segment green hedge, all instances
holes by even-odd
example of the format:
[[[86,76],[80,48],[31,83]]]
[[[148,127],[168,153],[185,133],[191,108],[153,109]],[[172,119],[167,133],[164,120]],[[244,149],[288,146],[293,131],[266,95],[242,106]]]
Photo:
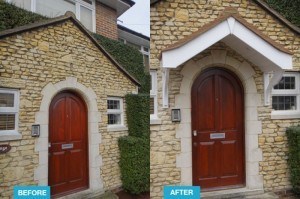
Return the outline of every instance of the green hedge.
[[[93,34],[93,35],[97,40],[107,51],[109,53],[115,58],[117,62],[121,64],[128,72],[140,82],[141,86],[139,93],[149,93],[150,87],[150,77],[149,73],[145,73],[145,71],[143,61],[143,56],[138,50],[119,41],[113,40],[98,34]]]
[[[121,173],[121,179],[123,184],[123,188],[133,194],[139,194],[144,192],[148,192],[150,188],[150,152],[149,154],[150,148],[149,139],[130,136],[122,137],[118,139],[118,144],[120,151],[120,162],[119,162]]]
[[[139,94],[137,95],[133,94],[129,94],[125,96],[126,102],[126,113],[127,117],[128,131],[130,136],[140,137],[144,137],[144,136],[148,137],[150,133],[150,123],[149,125],[150,117],[150,106],[149,108],[150,103],[149,98],[149,94]]]
[[[296,126],[298,127],[291,127],[287,129],[288,145],[289,150],[288,153],[288,164],[290,169],[291,177],[291,181],[293,188],[296,193],[300,194],[300,126]]]
[[[0,0],[0,31],[7,30],[5,29],[10,29],[21,26],[40,21],[47,19],[47,18],[38,14],[33,13],[17,7],[11,4],[7,3],[3,0]]]

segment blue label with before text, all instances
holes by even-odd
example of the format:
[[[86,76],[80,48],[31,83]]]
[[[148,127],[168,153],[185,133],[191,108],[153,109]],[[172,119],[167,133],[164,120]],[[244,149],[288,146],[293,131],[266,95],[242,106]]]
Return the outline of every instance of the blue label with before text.
[[[50,199],[50,186],[14,186],[14,199]]]
[[[164,186],[164,199],[197,199],[201,198],[200,189],[200,187],[198,186]]]

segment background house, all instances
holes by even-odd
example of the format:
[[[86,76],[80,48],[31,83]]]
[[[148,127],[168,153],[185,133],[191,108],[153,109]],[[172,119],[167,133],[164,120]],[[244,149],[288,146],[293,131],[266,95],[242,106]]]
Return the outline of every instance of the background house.
[[[274,191],[290,189],[289,174],[287,166],[287,139],[285,133],[287,127],[299,124],[300,113],[299,104],[299,59],[300,55],[299,42],[299,29],[288,21],[262,1],[257,0],[245,1],[193,1],[157,0],[151,2],[151,64],[150,68],[152,79],[151,94],[154,102],[151,121],[151,198],[162,198],[163,185],[200,185],[204,195],[217,194],[223,194],[228,191],[213,191],[226,189],[232,193],[244,192],[261,193],[265,191]],[[181,113],[181,120],[175,120],[172,114],[179,109]]]
[[[83,27],[81,23],[71,16],[62,16],[52,19],[42,17],[11,6],[6,7],[4,3],[0,2],[1,9],[7,8],[11,9],[11,13],[0,12],[6,16],[13,13],[21,16],[7,20],[1,18],[0,44],[1,48],[1,68],[0,81],[1,107],[0,144],[7,144],[13,147],[7,154],[1,154],[1,198],[10,198],[12,194],[12,186],[17,185],[27,185],[31,184],[46,185],[54,181],[50,171],[51,163],[48,159],[49,147],[49,137],[51,118],[49,108],[53,100],[57,100],[60,94],[67,95],[65,99],[76,98],[81,104],[85,104],[88,118],[86,122],[87,131],[85,135],[88,149],[87,156],[78,162],[84,162],[88,171],[85,175],[85,185],[79,188],[83,190],[74,194],[79,197],[85,197],[98,194],[106,190],[112,190],[121,186],[120,173],[118,162],[119,154],[117,142],[118,138],[127,134],[126,119],[125,113],[126,103],[124,96],[129,93],[138,93],[139,82],[122,67],[126,67],[130,72],[130,67],[134,67],[137,72],[139,67],[143,72],[141,54],[136,50],[119,42],[106,38],[96,39]],[[41,136],[37,138],[31,136],[32,124],[39,124]],[[113,50],[127,53],[117,55],[106,46],[113,46]],[[68,194],[74,190],[57,191],[55,194]],[[127,60],[126,56],[135,58]],[[14,29],[6,29],[12,25]],[[7,24],[10,22],[16,22],[16,24]],[[106,52],[111,51],[113,56]],[[21,50],[8,50],[13,48]],[[51,146],[55,145],[50,141]]]

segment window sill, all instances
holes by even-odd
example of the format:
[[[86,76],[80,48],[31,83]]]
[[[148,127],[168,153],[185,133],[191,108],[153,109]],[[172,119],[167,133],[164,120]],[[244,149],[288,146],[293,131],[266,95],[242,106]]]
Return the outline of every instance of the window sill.
[[[271,114],[271,119],[300,119],[300,111],[272,111]]]
[[[160,118],[156,117],[151,117],[150,115],[150,125],[158,125],[162,124],[162,122]]]
[[[0,131],[0,141],[7,141],[18,140],[22,139],[22,135],[19,132],[15,131]]]
[[[129,128],[123,125],[110,125],[112,126],[108,126],[107,129],[108,132],[123,131],[127,131],[128,129]]]

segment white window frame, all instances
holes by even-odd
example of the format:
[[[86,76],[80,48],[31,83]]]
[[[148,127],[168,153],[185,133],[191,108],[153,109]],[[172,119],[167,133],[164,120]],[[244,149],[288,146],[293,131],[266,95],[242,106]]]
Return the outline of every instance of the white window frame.
[[[300,118],[300,73],[292,72],[288,72],[284,73],[283,77],[295,77],[295,89],[272,89],[272,97],[275,96],[296,96],[296,109],[294,110],[272,110],[271,115],[271,119],[287,119]]]
[[[68,0],[75,3],[76,13],[74,13],[77,19],[80,21],[80,6],[82,6],[92,11],[92,32],[96,32],[96,11],[95,0],[92,0],[92,4],[89,4],[81,0]],[[36,8],[36,2],[38,0],[31,0],[31,10],[29,10],[29,11],[37,13]],[[11,0],[6,0],[6,2],[10,3],[13,1]]]
[[[160,124],[161,122],[161,121],[158,117],[158,109],[157,92],[157,71],[155,70],[150,70],[151,82],[150,98],[154,98],[154,114],[150,114],[150,124]]]
[[[107,103],[110,100],[119,101],[120,105],[120,109],[116,110],[117,109],[107,109],[107,115],[110,114],[120,114],[121,123],[119,124],[108,124],[108,120],[107,123],[107,127],[109,131],[118,131],[127,130],[126,126],[124,124],[124,110],[123,99],[120,97],[108,97],[107,99]]]
[[[5,93],[14,94],[14,107],[0,107],[0,113],[11,114],[15,114],[15,126],[14,130],[0,130],[0,141],[12,140],[21,139],[21,134],[18,133],[19,114],[19,90],[15,89],[12,89],[0,88],[0,93]]]

